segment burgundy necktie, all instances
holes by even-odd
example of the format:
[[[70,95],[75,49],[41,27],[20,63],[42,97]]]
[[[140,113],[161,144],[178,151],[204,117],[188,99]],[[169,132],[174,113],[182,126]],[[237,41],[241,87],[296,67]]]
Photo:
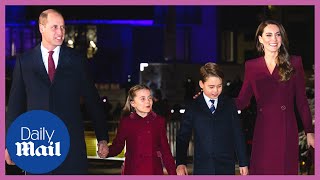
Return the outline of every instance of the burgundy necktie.
[[[55,71],[55,66],[54,61],[52,55],[54,52],[55,51],[49,51],[48,54],[49,52],[48,63],[48,74],[51,81],[52,82],[54,77]]]

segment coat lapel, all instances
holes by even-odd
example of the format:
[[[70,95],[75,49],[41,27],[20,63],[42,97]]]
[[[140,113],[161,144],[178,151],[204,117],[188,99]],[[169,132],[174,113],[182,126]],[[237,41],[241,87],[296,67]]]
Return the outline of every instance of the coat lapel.
[[[265,72],[267,76],[268,77],[274,78],[273,79],[278,81],[280,78],[278,70],[278,66],[275,66],[274,70],[273,71],[271,75],[266,64],[264,57],[260,56],[262,57],[259,57],[259,61],[256,61],[259,63],[258,66],[261,67],[262,71],[260,72]]]
[[[218,102],[217,107],[215,111],[216,114],[217,112],[217,114],[221,112],[223,110],[225,102],[225,99],[223,95],[220,95],[218,99]]]
[[[60,51],[59,56],[58,65],[56,70],[54,79],[52,83],[51,82],[49,78],[48,74],[46,70],[43,62],[42,55],[40,47],[40,43],[39,45],[35,47],[32,53],[32,57],[34,57],[33,62],[33,69],[36,74],[49,86],[56,81],[56,80],[59,76],[59,74],[62,74],[64,68],[66,68],[70,62],[70,57],[66,49],[68,47],[66,47],[62,45]]]
[[[68,48],[63,45],[62,45],[60,50],[59,57],[58,66],[57,66],[54,78],[53,83],[58,80],[60,76],[63,76],[64,69],[68,67],[70,63],[71,58],[70,57],[66,48]]]
[[[44,61],[43,63],[42,55],[40,47],[40,44],[33,49],[31,57],[35,57],[31,60],[33,60],[33,68],[32,68],[35,73],[39,75],[36,75],[41,79],[48,85],[52,84],[51,83],[49,77],[45,68]]]
[[[197,98],[197,102],[199,105],[200,109],[204,111],[205,113],[206,114],[210,116],[212,116],[212,114],[208,106],[207,107],[207,103],[206,103],[204,98],[203,93]]]
[[[225,97],[222,95],[219,96],[217,107],[214,113],[214,114],[212,114],[206,103],[204,99],[203,94],[202,94],[197,98],[197,102],[199,105],[200,109],[204,111],[206,115],[211,116],[215,114],[216,116],[218,114],[223,110],[225,102]]]
[[[278,66],[276,66],[272,74],[272,76],[275,80],[279,81],[280,79],[279,71]]]

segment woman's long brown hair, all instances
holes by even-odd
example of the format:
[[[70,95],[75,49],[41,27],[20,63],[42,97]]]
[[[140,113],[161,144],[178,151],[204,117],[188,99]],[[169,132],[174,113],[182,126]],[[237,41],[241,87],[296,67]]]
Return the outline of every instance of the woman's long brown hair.
[[[282,39],[282,43],[279,50],[278,57],[277,65],[279,69],[280,81],[287,81],[290,79],[294,72],[294,68],[292,66],[290,62],[290,56],[288,52],[288,44],[289,44],[286,32],[283,26],[279,22],[272,20],[267,20],[262,22],[261,22],[257,29],[255,37],[257,51],[262,55],[264,56],[265,54],[263,45],[259,42],[259,36],[262,36],[262,34],[266,26],[272,24],[278,26]]]

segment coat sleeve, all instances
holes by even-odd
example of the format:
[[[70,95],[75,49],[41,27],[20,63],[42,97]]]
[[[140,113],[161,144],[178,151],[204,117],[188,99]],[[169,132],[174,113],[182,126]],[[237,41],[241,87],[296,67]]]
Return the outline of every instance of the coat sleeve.
[[[161,152],[163,160],[164,165],[167,170],[168,174],[171,175],[176,175],[176,166],[169,146],[167,137],[166,132],[166,124],[164,119],[162,118],[160,118],[160,127],[161,135],[160,133]]]
[[[92,79],[89,72],[88,65],[88,64],[84,58],[79,57],[81,60],[81,64],[82,68],[81,69],[82,81],[81,91],[85,101],[86,109],[87,109],[93,123],[94,128],[96,136],[98,141],[105,140],[109,141],[108,132],[107,121],[107,117],[104,111],[102,103],[100,99],[100,97]]]
[[[304,129],[306,133],[310,133],[314,132],[314,131],[312,123],[312,118],[309,106],[306,95],[305,86],[305,81],[304,77],[305,77],[303,68],[302,61],[301,57],[297,57],[297,64],[295,69],[296,71],[295,91],[296,104],[298,111],[303,123]]]
[[[251,98],[253,94],[253,91],[250,82],[250,71],[249,64],[247,61],[245,64],[245,72],[244,81],[241,88],[240,92],[238,96],[235,100],[236,100],[236,104],[237,108],[241,110],[248,106],[250,102]]]
[[[124,148],[126,139],[126,134],[124,133],[128,131],[127,130],[125,124],[126,121],[122,119],[121,119],[119,124],[116,136],[113,140],[112,144],[109,148],[109,152],[108,157],[111,157],[116,156],[121,153]]]
[[[177,138],[176,147],[176,162],[177,166],[182,164],[186,165],[187,163],[187,152],[189,144],[190,139],[192,134],[193,125],[192,120],[192,114],[190,111],[190,107],[191,106],[187,107],[181,121],[180,128],[176,140]]]
[[[8,103],[8,109],[6,115],[6,132],[11,124],[16,118],[27,110],[26,92],[23,77],[21,65],[21,59],[18,57],[16,61],[15,67],[13,73],[12,82]]]
[[[248,159],[246,149],[245,139],[240,121],[235,104],[232,101],[232,122],[233,134],[235,142],[235,148],[237,157],[239,162],[239,166],[241,167],[248,166]]]

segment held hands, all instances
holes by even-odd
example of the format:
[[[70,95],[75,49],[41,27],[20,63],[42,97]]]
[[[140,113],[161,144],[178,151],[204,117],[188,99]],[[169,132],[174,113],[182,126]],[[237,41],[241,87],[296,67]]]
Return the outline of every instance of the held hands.
[[[240,173],[242,175],[248,175],[248,171],[249,173],[248,168],[247,166],[243,167],[239,167]]]
[[[107,157],[109,152],[108,143],[106,140],[101,140],[103,141],[99,141],[98,145],[97,143],[98,149],[97,153],[100,158],[105,158]]]
[[[315,148],[314,143],[314,138],[315,140],[314,135],[314,133],[307,133],[307,143],[309,148],[310,146],[314,148]]]
[[[15,165],[15,164],[11,159],[7,149],[5,149],[5,160],[8,165]]]
[[[178,175],[188,175],[188,173],[186,165],[178,165],[176,169],[177,176]]]

